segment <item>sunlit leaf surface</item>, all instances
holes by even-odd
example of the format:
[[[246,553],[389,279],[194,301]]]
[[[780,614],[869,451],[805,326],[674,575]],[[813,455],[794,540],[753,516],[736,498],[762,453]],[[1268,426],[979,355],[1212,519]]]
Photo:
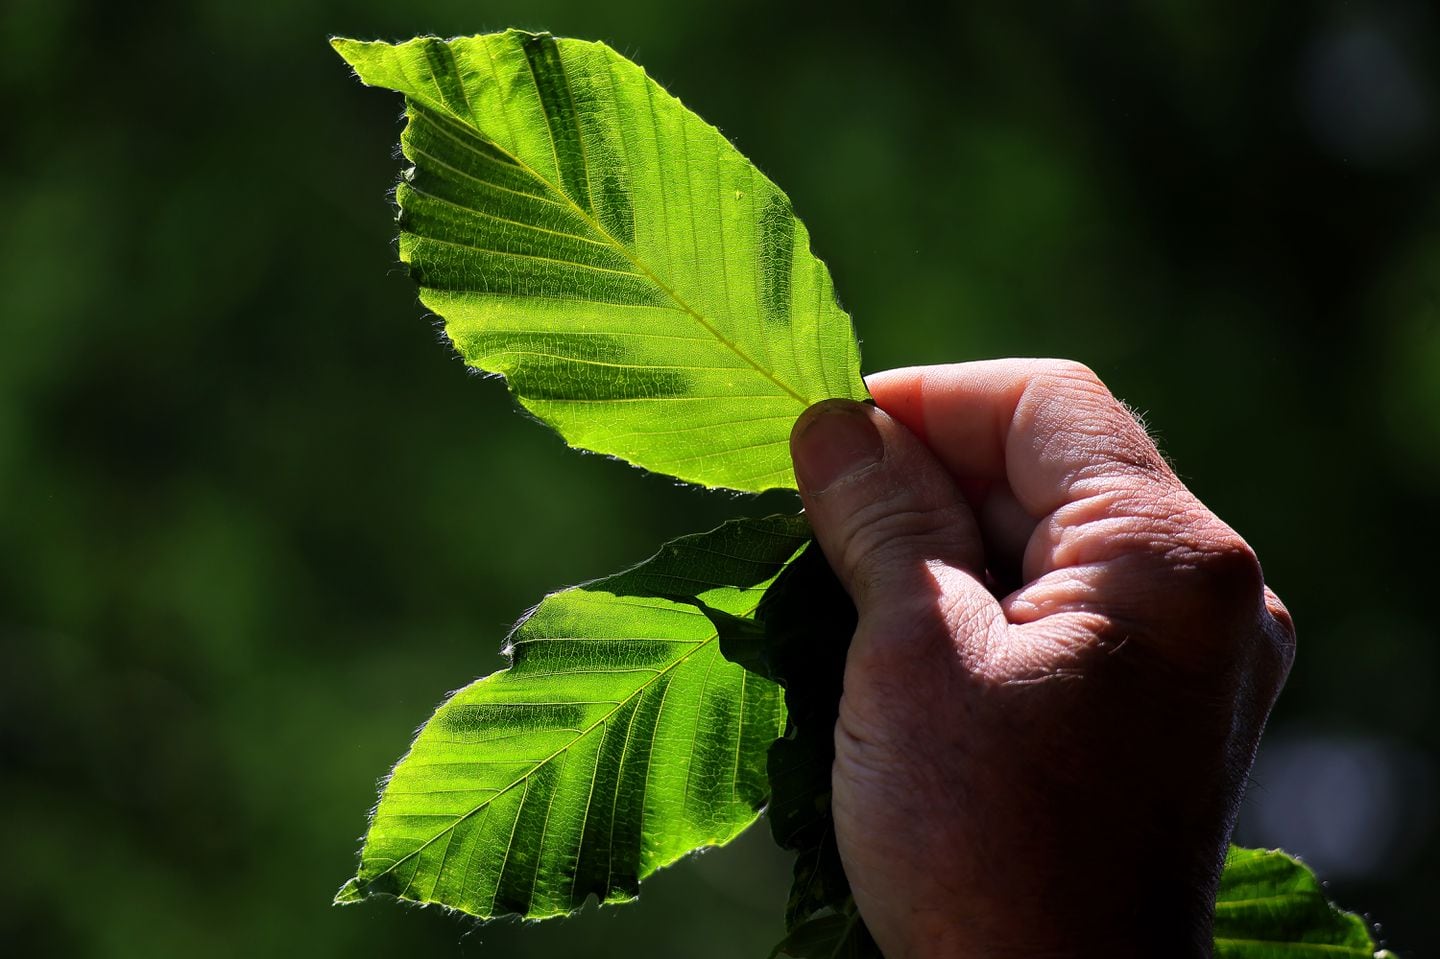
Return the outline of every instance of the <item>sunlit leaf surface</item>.
[[[1330,902],[1313,873],[1302,864],[1283,852],[1232,847],[1221,879],[1216,906],[1214,931],[1215,959],[1395,959],[1391,953],[1379,950],[1363,918],[1342,911]]]
[[[768,796],[766,751],[784,728],[784,711],[778,687],[721,657],[716,629],[702,608],[740,619],[753,616],[766,587],[809,537],[804,519],[792,516],[733,521],[714,531],[675,540],[646,562],[624,573],[550,595],[516,628],[508,643],[510,666],[461,690],[437,710],[385,786],[364,844],[358,875],[338,893],[341,902],[378,894],[446,905],[483,918],[511,913],[537,919],[572,912],[592,894],[609,903],[634,898],[640,879],[697,848],[726,843],[754,820]]]
[[[712,128],[664,91],[637,66],[602,44],[513,31],[451,40],[420,38],[399,45],[338,39],[332,43],[365,83],[405,94],[408,120],[400,143],[411,167],[397,190],[401,228],[400,253],[467,364],[504,375],[517,399],[573,444],[702,485],[753,491],[794,486],[786,443],[791,425],[807,405],[828,397],[865,398],[849,316],[838,307],[827,270],[810,252],[808,234],[783,193]]]

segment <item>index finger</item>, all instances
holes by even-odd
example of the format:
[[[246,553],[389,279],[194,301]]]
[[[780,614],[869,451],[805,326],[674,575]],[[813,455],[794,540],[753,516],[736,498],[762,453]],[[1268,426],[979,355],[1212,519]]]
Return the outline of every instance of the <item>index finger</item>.
[[[876,404],[918,436],[958,480],[1007,482],[1022,507],[1034,517],[1044,516],[1069,503],[1111,486],[1122,476],[1178,485],[1178,480],[1131,413],[1086,366],[1072,361],[1048,359],[1006,359],[936,366],[910,367],[873,374],[865,379]]]

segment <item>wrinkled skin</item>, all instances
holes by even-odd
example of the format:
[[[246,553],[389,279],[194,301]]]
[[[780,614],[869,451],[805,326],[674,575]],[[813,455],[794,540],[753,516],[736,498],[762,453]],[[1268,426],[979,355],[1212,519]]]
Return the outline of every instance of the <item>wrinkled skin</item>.
[[[1006,360],[885,372],[867,380],[877,407],[835,400],[813,406],[796,425],[790,444],[803,499],[818,540],[859,610],[835,736],[834,813],[841,854],[862,916],[888,959],[915,957],[1207,957],[1212,902],[1237,803],[1261,730],[1291,664],[1294,630],[1247,543],[1188,492],[1130,412],[1085,367],[1065,361]]]

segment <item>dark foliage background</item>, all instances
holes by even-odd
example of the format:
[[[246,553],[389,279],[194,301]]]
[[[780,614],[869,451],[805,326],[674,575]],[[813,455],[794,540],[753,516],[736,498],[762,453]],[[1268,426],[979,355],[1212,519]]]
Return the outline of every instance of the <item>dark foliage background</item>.
[[[445,692],[495,667],[506,627],[546,591],[641,560],[662,539],[791,502],[703,496],[598,457],[580,457],[512,410],[501,384],[470,377],[437,339],[395,257],[386,189],[397,177],[398,98],[361,88],[325,44],[327,35],[469,34],[513,24],[610,41],[720,128],[792,195],[860,328],[868,369],[1013,354],[1076,356],[1147,416],[1193,488],[1253,542],[1301,626],[1301,655],[1260,760],[1240,836],[1309,856],[1342,901],[1383,921],[1393,947],[1416,957],[1436,950],[1440,642],[1432,616],[1440,442],[1440,22],[1425,1],[970,5],[918,14],[726,0],[232,3],[11,0],[0,6],[0,601],[0,849],[0,940],[38,954],[74,956],[432,955],[757,956],[778,936],[787,865],[759,830],[734,849],[685,863],[648,885],[642,904],[537,928],[474,926],[435,910],[327,905],[350,868],[376,781]]]

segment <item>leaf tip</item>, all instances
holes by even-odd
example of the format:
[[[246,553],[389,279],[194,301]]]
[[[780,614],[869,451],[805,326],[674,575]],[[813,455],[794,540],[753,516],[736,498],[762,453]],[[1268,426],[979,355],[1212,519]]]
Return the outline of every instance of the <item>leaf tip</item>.
[[[336,53],[348,62],[351,62],[351,53],[355,47],[363,45],[363,41],[359,41],[352,38],[336,35],[329,38],[328,43]]]
[[[372,86],[385,85],[388,75],[385,68],[386,58],[394,46],[383,41],[367,41],[341,36],[333,36],[329,38],[330,47],[350,66],[362,83]]]
[[[366,896],[358,877],[349,880],[338,890],[333,899],[332,905],[349,905],[363,900]]]

